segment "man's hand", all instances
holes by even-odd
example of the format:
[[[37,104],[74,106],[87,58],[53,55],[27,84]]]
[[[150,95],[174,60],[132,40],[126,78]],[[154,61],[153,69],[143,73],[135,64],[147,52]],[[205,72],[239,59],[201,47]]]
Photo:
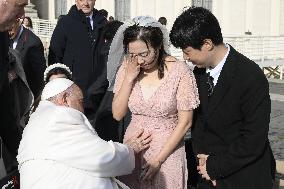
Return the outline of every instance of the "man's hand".
[[[18,77],[15,71],[13,70],[11,71],[9,71],[8,74],[9,83],[11,83],[14,79],[18,78]]]
[[[208,155],[202,154],[198,154],[197,156],[199,164],[199,166],[197,166],[198,173],[203,177],[201,178],[205,178],[206,180],[210,180],[212,182],[213,186],[216,186],[216,180],[211,180],[211,179],[207,172],[206,168],[207,158],[210,156]]]

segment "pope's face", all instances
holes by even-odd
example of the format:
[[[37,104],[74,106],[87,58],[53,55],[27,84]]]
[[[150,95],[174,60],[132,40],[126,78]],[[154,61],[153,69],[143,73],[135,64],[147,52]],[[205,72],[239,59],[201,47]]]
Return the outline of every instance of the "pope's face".
[[[87,16],[91,15],[92,12],[95,5],[96,0],[76,0],[76,5],[79,10],[82,10],[85,14]]]
[[[66,99],[67,103],[68,106],[77,110],[83,113],[84,112],[83,105],[83,95],[81,89],[76,85],[75,85],[72,90],[71,94],[68,95]]]

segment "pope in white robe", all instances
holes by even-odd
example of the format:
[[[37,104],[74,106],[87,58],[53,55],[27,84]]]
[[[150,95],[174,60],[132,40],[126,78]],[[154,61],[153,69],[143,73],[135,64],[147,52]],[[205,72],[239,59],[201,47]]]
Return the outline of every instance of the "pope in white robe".
[[[110,141],[108,142],[101,139],[97,134],[83,113],[73,108],[62,105],[57,105],[47,99],[60,93],[70,87],[74,83],[67,79],[59,78],[48,83],[43,91],[42,99],[37,109],[31,116],[28,124],[24,130],[22,139],[19,147],[17,160],[19,164],[20,180],[20,185],[21,189],[112,189],[123,188],[129,188],[113,177],[117,176],[130,174],[134,168],[135,162],[134,151],[126,145]],[[63,80],[61,85],[59,80]],[[53,81],[57,82],[54,85]]]

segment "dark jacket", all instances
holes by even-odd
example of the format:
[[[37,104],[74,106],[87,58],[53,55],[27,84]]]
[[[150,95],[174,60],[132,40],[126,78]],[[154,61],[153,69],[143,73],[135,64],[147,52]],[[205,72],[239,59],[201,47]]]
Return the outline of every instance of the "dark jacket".
[[[33,93],[32,92],[26,79],[25,70],[24,72],[21,56],[18,51],[13,49],[9,49],[9,72],[15,74],[15,76],[13,80],[9,81],[10,85],[11,95],[11,99],[13,99],[13,111],[19,127],[24,128],[28,119],[31,107],[33,103],[34,99]]]
[[[92,97],[93,101],[94,104],[96,100],[101,100],[101,101],[95,116],[91,123],[100,137],[105,140],[107,141],[111,140],[117,142],[122,142],[125,130],[125,122],[126,118],[125,118],[121,121],[116,121],[113,117],[112,111],[113,91],[103,91],[107,89],[108,83],[109,82],[105,82],[102,86],[102,84],[104,80],[108,81],[104,77],[106,77],[107,69],[105,65],[103,72],[106,73],[102,75],[102,77],[99,77],[97,81],[90,87],[88,92],[93,98]],[[105,63],[106,66],[107,64],[107,58],[108,56],[111,43],[111,39],[104,44],[104,45],[101,50],[101,56]],[[100,87],[105,86],[106,88]],[[104,94],[103,96],[100,94]]]
[[[48,59],[49,65],[58,62],[64,63],[66,65],[71,69],[73,75],[73,79],[78,86],[82,89],[84,96],[84,105],[85,109],[93,107],[89,101],[89,97],[87,93],[88,88],[92,85],[101,74],[104,66],[104,61],[101,61],[99,55],[100,49],[104,43],[104,40],[102,36],[102,32],[103,28],[107,21],[105,17],[98,12],[98,10],[94,9],[93,14],[93,29],[92,34],[94,37],[92,41],[90,37],[88,31],[88,26],[86,22],[86,17],[82,11],[77,9],[75,5],[71,7],[71,8],[68,14],[58,21],[58,23],[53,33],[51,40]]]
[[[8,72],[8,48],[9,44],[8,39],[8,34],[5,32],[0,32],[0,87],[0,136],[3,140],[3,142],[10,152],[16,157],[17,153],[18,146],[21,139],[21,131],[17,126],[16,121],[13,116],[12,109],[10,87],[9,89]]]
[[[269,84],[261,69],[255,63],[244,56],[231,47],[230,52],[225,63],[213,92],[212,96],[208,97],[205,69],[195,68],[194,72],[195,74],[201,101],[200,107],[196,110],[192,129],[193,147],[195,155],[200,154],[208,154],[209,158],[207,161],[207,172],[212,179],[217,179],[217,185],[216,189],[271,189],[274,169],[274,159],[271,150],[268,138],[268,134],[271,108],[271,102],[269,94]],[[197,187],[203,189],[210,188],[214,188],[211,183],[204,180]]]
[[[18,42],[16,48],[20,53],[22,57],[23,63],[23,67],[26,74],[26,78],[29,85],[33,93],[35,98],[37,98],[43,88],[44,83],[43,79],[43,75],[46,68],[46,61],[44,55],[44,48],[42,43],[39,37],[37,36],[31,31],[23,27],[23,30],[18,40]]]

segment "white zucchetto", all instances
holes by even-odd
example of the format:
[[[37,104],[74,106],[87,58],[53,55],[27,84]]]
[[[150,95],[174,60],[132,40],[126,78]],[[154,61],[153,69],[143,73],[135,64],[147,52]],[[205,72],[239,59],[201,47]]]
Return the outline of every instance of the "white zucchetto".
[[[59,94],[66,90],[72,85],[74,84],[74,82],[68,79],[64,78],[57,78],[53,80],[48,82],[45,86],[42,92],[41,99],[42,100],[46,100]]]

